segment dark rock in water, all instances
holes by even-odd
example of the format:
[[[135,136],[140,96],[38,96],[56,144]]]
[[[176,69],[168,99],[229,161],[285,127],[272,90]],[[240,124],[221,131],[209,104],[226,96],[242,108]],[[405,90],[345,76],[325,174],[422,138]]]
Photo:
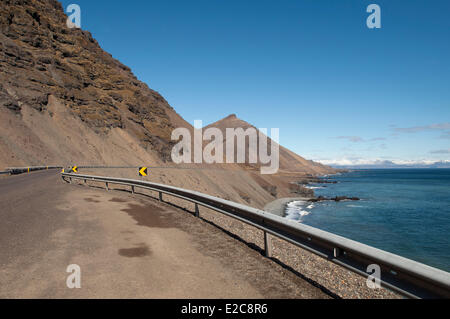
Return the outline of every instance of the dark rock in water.
[[[360,200],[359,198],[355,197],[340,196],[336,196],[333,200],[338,201],[336,202],[343,201],[348,201],[348,200],[352,201],[356,201]]]
[[[318,184],[336,184],[339,182],[330,180],[326,180],[319,178],[310,178],[302,180],[301,180],[296,183],[300,185]]]
[[[331,201],[339,202],[342,201],[358,201],[361,199],[357,197],[338,196],[337,196],[333,198],[328,198],[323,196],[319,196],[319,197],[312,199],[308,200],[311,202]]]
[[[308,200],[311,202],[318,202],[328,200],[322,196],[319,196],[319,197]]]
[[[317,181],[314,181],[314,183],[323,184],[335,184],[339,183],[337,181],[327,180],[318,179]]]

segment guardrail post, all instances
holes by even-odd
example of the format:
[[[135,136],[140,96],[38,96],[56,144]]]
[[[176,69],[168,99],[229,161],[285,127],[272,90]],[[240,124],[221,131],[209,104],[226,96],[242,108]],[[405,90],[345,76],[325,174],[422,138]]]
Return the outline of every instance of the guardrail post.
[[[272,256],[272,241],[270,236],[269,233],[268,233],[264,231],[264,243],[265,253],[266,257],[271,258]]]
[[[163,201],[162,192],[159,192],[159,200],[162,201]]]
[[[341,254],[341,249],[339,248],[334,248],[333,254],[335,258],[339,257]]]
[[[131,186],[131,193],[134,194],[135,192],[135,187],[133,186]]]
[[[199,212],[199,208],[197,203],[195,203],[195,217],[199,217],[200,216]]]
[[[107,182],[105,183],[106,187],[106,190],[110,191],[109,190],[109,183]]]
[[[69,183],[72,183],[72,179],[73,178],[69,177]]]

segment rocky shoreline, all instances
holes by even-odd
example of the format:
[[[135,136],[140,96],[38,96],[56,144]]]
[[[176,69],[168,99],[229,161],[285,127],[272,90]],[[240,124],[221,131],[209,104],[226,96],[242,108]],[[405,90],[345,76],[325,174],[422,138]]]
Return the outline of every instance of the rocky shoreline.
[[[319,196],[315,196],[314,190],[306,187],[312,184],[337,184],[340,182],[333,180],[329,179],[329,176],[318,177],[310,175],[308,178],[292,183],[298,186],[299,191],[295,192],[299,195],[299,197],[281,198],[267,204],[264,208],[265,211],[269,212],[282,217],[286,217],[286,212],[288,204],[297,201],[303,201],[312,203],[316,203],[326,201],[342,202],[343,201],[358,201],[362,199],[352,196],[337,196],[331,197]],[[321,187],[326,187],[325,185]]]

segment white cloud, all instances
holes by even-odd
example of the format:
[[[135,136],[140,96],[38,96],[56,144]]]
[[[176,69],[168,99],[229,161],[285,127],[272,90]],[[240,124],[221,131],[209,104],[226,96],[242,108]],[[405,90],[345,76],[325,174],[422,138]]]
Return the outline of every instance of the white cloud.
[[[445,149],[439,150],[430,151],[431,154],[450,154],[450,147],[449,149]]]
[[[337,139],[344,139],[354,143],[364,142],[368,142],[383,141],[387,140],[386,138],[382,137],[377,137],[369,139],[366,139],[359,136],[338,136]]]
[[[357,136],[340,136],[336,138],[339,139],[345,139],[352,142],[356,143],[358,142],[362,142],[365,140],[361,137]]]
[[[325,165],[338,166],[347,166],[370,165],[381,165],[385,164],[404,165],[430,165],[441,162],[450,163],[450,160],[443,160],[445,161],[428,159],[414,160],[409,160],[395,159],[389,160],[377,158],[375,159],[353,158],[342,158],[340,159],[318,159],[314,160]]]
[[[408,133],[414,133],[428,131],[443,131],[450,130],[450,122],[445,122],[447,123],[439,123],[428,125],[423,126],[419,126],[404,128],[394,128],[395,132]]]
[[[446,131],[448,132],[444,132],[440,137],[442,139],[450,139],[450,131]]]

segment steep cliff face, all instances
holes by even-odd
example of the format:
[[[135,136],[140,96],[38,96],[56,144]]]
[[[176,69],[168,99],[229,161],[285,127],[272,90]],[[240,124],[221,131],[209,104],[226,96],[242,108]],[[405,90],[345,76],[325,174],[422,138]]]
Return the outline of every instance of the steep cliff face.
[[[107,140],[112,131],[119,129],[126,131],[142,149],[153,153],[155,157],[165,161],[169,160],[172,143],[170,137],[173,129],[180,126],[191,127],[170,106],[162,96],[137,79],[129,69],[100,48],[89,32],[78,29],[71,29],[66,26],[66,16],[60,3],[55,0],[2,0],[0,4],[0,110],[3,121],[8,117],[9,123],[2,122],[2,127],[15,124],[16,134],[22,135],[26,141],[31,136],[26,132],[30,125],[27,116],[44,116],[46,125],[54,126],[58,124],[50,119],[55,116],[49,103],[61,103],[66,110],[83,124],[86,131],[91,131]],[[0,143],[9,144],[11,157],[2,159],[9,164],[26,160],[20,152],[14,151],[14,144],[21,142],[13,139],[6,140],[6,136],[13,136],[3,128],[3,137]],[[42,150],[59,147],[47,136],[36,134],[34,143],[42,144]],[[75,134],[70,140],[77,140],[81,138]],[[68,125],[75,125],[68,119],[64,119]],[[51,152],[44,151],[49,158]],[[71,142],[62,140],[58,143]]]
[[[180,117],[162,96],[137,79],[129,69],[103,50],[89,32],[79,29],[66,27],[66,16],[60,3],[55,0],[1,0],[0,5],[0,167],[23,165],[75,164],[108,165],[146,165],[167,163],[171,161],[170,154],[175,141],[171,141],[171,133],[175,128],[184,127],[192,131],[193,127]],[[280,168],[285,172],[320,174],[332,172],[330,168],[311,162],[280,146]],[[247,128],[252,126],[234,115],[210,125],[221,128]],[[220,169],[237,170],[246,169],[254,172],[256,167],[249,165],[231,165],[214,165]]]

